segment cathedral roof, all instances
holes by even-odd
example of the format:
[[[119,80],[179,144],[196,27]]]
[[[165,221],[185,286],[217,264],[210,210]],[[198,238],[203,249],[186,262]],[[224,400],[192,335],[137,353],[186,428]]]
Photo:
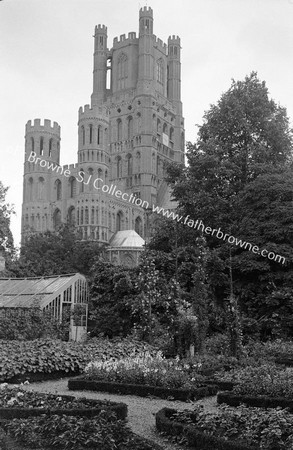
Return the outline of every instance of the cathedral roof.
[[[121,248],[142,248],[145,244],[145,242],[143,238],[134,230],[122,230],[124,231],[119,231],[114,234],[110,241],[110,247]]]

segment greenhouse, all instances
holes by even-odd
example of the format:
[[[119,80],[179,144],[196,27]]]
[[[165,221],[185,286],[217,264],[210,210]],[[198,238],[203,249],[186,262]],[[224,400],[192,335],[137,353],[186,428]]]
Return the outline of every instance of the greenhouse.
[[[50,311],[55,319],[61,321],[67,311],[74,311],[79,304],[80,315],[79,320],[71,318],[69,334],[70,339],[79,340],[87,333],[87,318],[88,288],[86,279],[82,274],[72,274],[46,277],[28,278],[4,278],[0,279],[0,314],[24,313],[27,308],[39,307],[45,311]]]

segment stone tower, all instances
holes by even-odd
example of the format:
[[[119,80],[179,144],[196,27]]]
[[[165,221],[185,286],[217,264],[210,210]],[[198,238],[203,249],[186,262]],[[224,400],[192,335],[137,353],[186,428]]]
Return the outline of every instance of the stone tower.
[[[26,128],[26,156],[24,168],[24,188],[22,226],[23,236],[29,228],[36,231],[53,230],[62,222],[69,222],[79,229],[81,239],[92,239],[106,244],[117,231],[134,229],[143,238],[146,234],[146,210],[151,210],[155,204],[167,208],[173,207],[165,180],[165,163],[171,161],[184,162],[184,120],[182,115],[181,84],[180,40],[178,36],[170,36],[167,44],[153,34],[154,21],[152,8],[144,7],[139,10],[139,33],[130,32],[114,39],[112,49],[107,48],[107,27],[103,25],[96,26],[94,35],[93,88],[91,104],[80,108],[78,118],[78,148],[77,163],[60,167],[60,127],[55,121],[52,127],[50,121],[45,120],[43,126],[38,118],[33,125],[28,121]]]

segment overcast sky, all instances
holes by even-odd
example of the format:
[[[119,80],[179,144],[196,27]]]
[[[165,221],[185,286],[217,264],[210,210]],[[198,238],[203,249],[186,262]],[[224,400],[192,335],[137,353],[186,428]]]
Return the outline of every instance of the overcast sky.
[[[92,63],[94,26],[100,23],[108,26],[108,48],[112,47],[113,37],[132,31],[138,32],[138,22],[139,8],[147,4],[154,9],[154,33],[166,42],[169,35],[180,35],[182,45],[182,91],[183,109],[186,122],[186,140],[195,141],[197,129],[195,124],[201,124],[204,111],[219,100],[221,94],[229,88],[232,79],[241,80],[252,71],[257,71],[260,79],[266,81],[271,97],[287,109],[289,117],[293,119],[293,0],[151,0],[147,2],[135,0],[1,0],[0,5],[0,106],[1,125],[0,142],[1,159],[0,166],[0,180],[9,188],[8,201],[15,204],[16,215],[11,222],[16,245],[20,238],[20,232],[25,123],[30,119],[38,118],[56,120],[61,126],[61,164],[76,163],[77,143],[77,115],[79,106],[89,103],[92,90]]]

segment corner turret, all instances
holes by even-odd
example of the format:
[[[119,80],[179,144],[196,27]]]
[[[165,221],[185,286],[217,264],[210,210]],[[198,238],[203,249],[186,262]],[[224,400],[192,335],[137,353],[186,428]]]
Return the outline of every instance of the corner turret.
[[[105,100],[106,96],[107,70],[107,26],[98,24],[95,28],[94,41],[94,58],[93,81],[93,93],[91,97],[91,102],[92,106],[98,105]]]

